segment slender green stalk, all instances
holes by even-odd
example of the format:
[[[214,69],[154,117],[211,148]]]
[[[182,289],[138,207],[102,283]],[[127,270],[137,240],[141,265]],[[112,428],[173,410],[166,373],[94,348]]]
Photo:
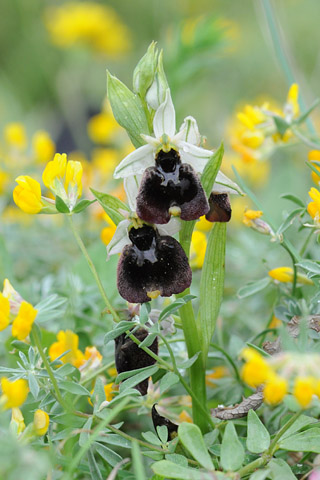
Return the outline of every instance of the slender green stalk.
[[[101,295],[109,311],[117,323],[121,321],[117,313],[113,308],[108,297],[107,296],[103,286],[100,278],[94,264],[91,259],[85,246],[81,238],[76,229],[71,215],[68,215],[69,224],[73,234],[79,247],[83,254],[94,277]]]
[[[311,229],[299,253],[302,258],[306,251],[310,241],[313,235],[314,231],[315,230]]]
[[[250,474],[260,467],[264,466],[271,458],[263,455],[252,462],[251,462],[240,469],[237,473],[239,474],[240,478],[242,478]]]
[[[292,261],[293,271],[292,291],[292,296],[295,296],[296,292],[297,276],[296,258],[288,247],[286,243],[282,243],[283,248],[287,251]]]
[[[197,359],[189,369],[191,391],[197,392],[197,403],[192,399],[192,411],[194,423],[199,426],[203,433],[208,432],[208,425],[207,416],[203,415],[203,410],[207,410],[206,402],[205,364],[201,350],[201,344],[192,303],[188,302],[180,308],[180,316],[189,358],[200,352],[200,353]],[[185,222],[179,234],[180,243],[186,253],[187,256],[189,256],[192,232],[195,224],[195,222]],[[186,289],[183,293],[176,295],[177,298],[181,298],[190,293],[190,289]],[[202,405],[202,409],[199,409],[198,403]]]
[[[173,371],[173,370],[172,366],[156,354],[153,352],[147,347],[141,347],[146,353],[154,359],[167,370],[169,371]],[[137,344],[139,347],[142,342],[134,336],[135,335],[129,332],[131,331],[126,331],[127,336],[136,344]]]
[[[56,399],[66,411],[70,412],[74,412],[73,404],[70,404],[66,401],[64,399],[59,389],[58,384],[53,371],[51,367],[47,357],[42,347],[40,338],[38,334],[37,325],[34,325],[32,329],[32,337],[34,342],[39,352],[41,358],[48,374],[54,390]]]
[[[218,345],[214,343],[210,343],[210,346],[219,351],[225,356],[227,360],[230,364],[233,369],[237,380],[241,383],[242,383],[240,375],[237,367],[235,363],[231,357],[223,348]]]
[[[290,419],[279,431],[275,436],[269,448],[269,451],[272,456],[276,450],[278,448],[277,444],[280,439],[283,435],[299,417],[302,414],[302,410],[300,410],[294,414]]]

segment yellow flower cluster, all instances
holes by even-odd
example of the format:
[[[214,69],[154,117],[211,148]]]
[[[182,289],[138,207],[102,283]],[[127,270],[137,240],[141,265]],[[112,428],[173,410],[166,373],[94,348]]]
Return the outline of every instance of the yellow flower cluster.
[[[49,425],[49,417],[47,413],[41,409],[37,409],[34,414],[33,424],[29,427],[29,431],[31,436],[43,436],[47,432]],[[23,415],[20,409],[15,406],[12,410],[11,427],[13,427],[16,434],[18,435],[24,431],[26,427]]]
[[[91,49],[96,52],[111,55],[118,55],[127,52],[130,47],[130,37],[128,28],[122,22],[114,10],[109,6],[87,1],[88,2],[69,2],[57,7],[48,8],[45,22],[51,38],[52,43],[62,48],[69,48],[75,45],[83,45]]]
[[[0,292],[0,331],[4,330],[12,321],[12,335],[19,340],[24,340],[29,334],[38,311],[29,303],[23,300],[19,293],[13,288],[8,279],[4,279],[4,284],[3,293]]]
[[[286,394],[290,393],[294,396],[301,408],[308,408],[311,404],[314,396],[320,397],[320,376],[317,367],[320,360],[319,354],[295,354],[290,352],[278,354],[271,357],[264,357],[257,351],[252,348],[246,348],[241,352],[245,362],[242,368],[241,375],[245,383],[254,388],[263,385],[264,401],[269,404],[274,405],[280,403]]]
[[[55,152],[55,144],[48,133],[44,130],[40,130],[35,132],[31,139],[32,149],[32,155],[33,159],[41,163],[44,163],[50,160],[53,156]],[[5,145],[8,148],[22,152],[27,148],[28,140],[26,130],[23,124],[18,122],[7,123],[4,129],[3,134]]]
[[[69,208],[70,213],[74,208],[78,199],[82,193],[82,167],[81,163],[77,161],[67,160],[67,155],[57,153],[52,161],[48,162],[43,172],[42,179],[45,186],[62,199]],[[41,196],[41,187],[39,182],[28,175],[16,177],[18,185],[13,192],[13,198],[17,206],[26,213],[34,214],[39,213],[57,213],[54,200]]]
[[[94,346],[86,347],[84,354],[78,347],[79,343],[79,337],[70,330],[62,331],[62,330],[57,333],[57,341],[52,344],[49,349],[49,355],[52,362],[59,357],[62,356],[59,360],[63,363],[69,363],[82,370],[84,367],[95,368],[102,362],[102,356]]]
[[[28,384],[26,380],[22,379],[11,381],[5,377],[1,377],[1,385],[2,395],[0,398],[0,405],[5,409],[13,408],[17,408],[21,406],[25,401],[27,397],[29,390]]]

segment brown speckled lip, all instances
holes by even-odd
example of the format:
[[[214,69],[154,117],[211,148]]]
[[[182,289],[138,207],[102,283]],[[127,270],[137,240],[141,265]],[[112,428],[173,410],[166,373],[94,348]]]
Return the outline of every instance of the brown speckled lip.
[[[211,193],[209,198],[209,202],[210,210],[206,215],[206,219],[211,222],[229,222],[231,218],[232,209],[230,203],[228,194],[217,194]]]

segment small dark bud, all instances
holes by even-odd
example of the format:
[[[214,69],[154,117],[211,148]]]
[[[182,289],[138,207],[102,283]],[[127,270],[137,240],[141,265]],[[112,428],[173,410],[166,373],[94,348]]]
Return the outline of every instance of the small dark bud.
[[[209,209],[208,201],[198,176],[192,167],[188,164],[182,164],[179,153],[173,149],[168,152],[160,151],[157,155],[155,161],[155,167],[150,167],[146,169],[143,176],[137,198],[137,215],[143,220],[149,223],[160,224],[164,224],[169,222],[171,215],[180,216],[182,220],[194,220],[207,213]]]
[[[157,362],[124,333],[115,339],[115,364],[118,374],[120,373],[151,366]],[[147,395],[148,385],[148,379],[146,379],[135,386],[135,388],[143,395]],[[146,338],[148,334],[147,330],[141,328],[133,334],[141,343]],[[149,349],[156,354],[158,353],[158,338],[156,337]]]
[[[152,419],[154,427],[154,428],[158,436],[157,430],[157,426],[166,426],[168,430],[168,434],[169,440],[171,440],[176,436],[178,428],[178,425],[175,424],[168,419],[162,416],[157,412],[156,407],[157,404],[154,404],[152,408]]]
[[[209,199],[209,203],[210,209],[205,218],[211,222],[229,222],[231,218],[231,214],[232,212],[228,194],[217,194],[211,193]]]

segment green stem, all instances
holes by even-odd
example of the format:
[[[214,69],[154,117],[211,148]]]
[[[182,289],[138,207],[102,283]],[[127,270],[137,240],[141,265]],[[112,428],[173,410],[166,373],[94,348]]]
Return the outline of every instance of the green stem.
[[[291,418],[279,431],[275,436],[270,446],[268,452],[269,450],[270,455],[273,455],[275,451],[276,451],[278,447],[277,444],[280,439],[283,435],[299,417],[302,413],[302,410],[300,410],[294,414]]]
[[[307,237],[299,253],[302,258],[307,249],[309,242],[310,241],[312,237],[314,232],[312,228],[310,231],[310,232]]]
[[[120,319],[117,313],[113,308],[108,297],[107,296],[103,286],[100,278],[93,262],[90,257],[86,248],[81,238],[76,229],[71,215],[68,215],[69,224],[73,234],[79,247],[83,254],[93,275],[96,282],[101,295],[109,311],[113,317],[115,322],[120,322]]]
[[[295,136],[305,144],[308,148],[317,149],[317,151],[320,147],[320,143],[316,143],[311,140],[303,135],[297,128],[291,127],[291,130]]]
[[[45,367],[53,387],[55,394],[57,400],[64,409],[68,412],[74,412],[73,404],[70,404],[64,400],[58,386],[58,384],[53,371],[51,367],[47,357],[42,347],[40,338],[38,334],[38,326],[34,325],[32,329],[32,338],[39,352],[41,358]]]
[[[240,478],[242,478],[250,474],[260,467],[264,466],[270,459],[271,458],[263,455],[252,462],[251,462],[240,469],[237,473],[238,473]]]
[[[282,243],[283,248],[288,252],[290,257],[292,261],[293,271],[292,293],[293,298],[294,297],[296,293],[297,275],[296,258],[288,247],[286,243]]]
[[[154,359],[167,370],[169,371],[173,371],[173,367],[167,362],[160,357],[149,349],[148,347],[141,347],[148,355]],[[126,331],[127,336],[137,345],[138,345],[139,347],[142,342],[137,338],[136,338],[134,334],[130,333],[130,331]]]
[[[190,381],[190,386],[192,391],[197,393],[197,402],[192,401],[192,411],[194,423],[199,426],[203,433],[208,432],[208,425],[207,416],[203,415],[203,410],[206,410],[206,394],[205,371],[205,364],[201,350],[201,345],[193,307],[191,302],[188,302],[180,308],[180,316],[189,358],[200,352],[200,353],[197,359],[189,369]],[[192,232],[195,224],[195,222],[185,222],[179,234],[180,243],[188,257],[190,248]],[[190,293],[190,289],[186,289],[183,293],[176,295],[177,298],[181,298]],[[202,405],[202,409],[199,409],[198,403]]]
[[[214,343],[210,343],[210,346],[219,351],[224,355],[230,364],[233,369],[237,380],[242,384],[241,378],[237,367],[235,363],[231,357],[223,348],[218,345]]]
[[[214,428],[216,427],[215,423],[214,423],[212,418],[206,408],[204,408],[202,404],[199,401],[196,394],[192,390],[184,379],[179,370],[176,363],[174,354],[169,343],[165,337],[160,334],[159,337],[161,338],[163,342],[166,346],[170,356],[172,363],[174,372],[179,378],[180,382],[183,386],[187,392],[191,396],[192,400],[198,407],[206,417],[209,424]]]

